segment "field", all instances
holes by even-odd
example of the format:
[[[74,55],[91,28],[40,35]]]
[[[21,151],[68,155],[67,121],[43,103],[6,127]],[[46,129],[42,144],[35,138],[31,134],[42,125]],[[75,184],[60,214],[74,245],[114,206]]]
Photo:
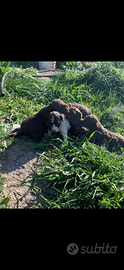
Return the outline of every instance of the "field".
[[[38,111],[54,99],[59,98],[66,102],[70,102],[81,103],[89,108],[97,116],[104,127],[114,132],[117,132],[124,136],[124,66],[123,62],[87,62],[91,67],[88,69],[83,68],[80,62],[66,62],[62,68],[60,73],[50,81],[46,81],[32,76],[37,74],[37,69],[32,67],[25,68],[9,67],[9,72],[5,80],[4,86],[5,92],[5,96],[0,99],[0,117],[6,116],[6,124],[0,125],[0,153],[2,154],[16,139],[6,137],[12,129],[13,124],[21,123],[23,119]],[[62,140],[61,135],[54,134],[49,138],[46,133],[41,143],[32,142],[30,146],[33,149],[38,149],[40,160],[40,166],[41,170],[37,170],[35,176],[26,180],[34,189],[38,196],[42,198],[44,202],[42,205],[38,204],[38,207],[52,208],[61,209],[65,208],[72,209],[76,209],[80,208],[84,209],[113,208],[124,208],[124,149],[110,148],[107,144],[101,145],[95,144],[92,140],[92,136],[88,139],[84,136],[79,138],[69,137],[69,142],[68,147]],[[44,184],[49,185],[52,192],[45,192],[40,188],[34,184],[34,178],[44,182]],[[9,202],[9,198],[5,198],[0,204],[0,208],[6,207],[7,203]],[[2,190],[2,185],[4,181],[0,175],[0,187]],[[20,139],[28,142],[28,138],[25,137]]]

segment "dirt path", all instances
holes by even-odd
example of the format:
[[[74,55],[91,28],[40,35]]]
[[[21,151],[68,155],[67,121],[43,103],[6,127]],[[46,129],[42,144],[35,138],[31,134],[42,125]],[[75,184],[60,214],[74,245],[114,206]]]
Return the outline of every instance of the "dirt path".
[[[4,185],[2,189],[2,193],[0,195],[0,200],[4,198],[9,196],[10,200],[8,204],[8,208],[29,208],[35,204],[44,202],[35,193],[34,195],[33,189],[28,183],[24,183],[24,184],[20,186],[22,180],[26,180],[27,178],[31,177],[36,173],[33,169],[32,167],[37,168],[38,168],[39,161],[39,157],[36,152],[37,151],[30,150],[24,145],[12,144],[0,158],[0,162],[1,166],[0,172],[3,174],[1,175],[7,179],[4,181]],[[41,182],[40,185],[42,185]]]
[[[57,70],[49,71],[42,71],[44,72],[40,71],[39,70],[38,75],[34,75],[33,77],[38,77],[42,79],[49,80],[50,80],[55,76],[56,76],[57,73],[60,73],[61,70],[59,69],[55,69]]]

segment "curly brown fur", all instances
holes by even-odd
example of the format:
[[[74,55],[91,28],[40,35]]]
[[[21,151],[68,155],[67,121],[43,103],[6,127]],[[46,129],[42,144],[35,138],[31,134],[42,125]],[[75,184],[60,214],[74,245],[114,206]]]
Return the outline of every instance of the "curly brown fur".
[[[69,105],[67,105],[72,103],[66,103],[68,104],[64,103],[62,100],[58,99],[54,99],[56,100],[53,100],[50,104],[52,108],[53,111],[59,111],[60,113],[64,113],[66,119],[72,124],[76,126],[81,126],[81,121],[83,118],[82,112],[77,108],[73,106]]]
[[[56,110],[60,112],[60,113],[64,113],[66,119],[70,122],[71,126],[70,130],[68,131],[74,136],[78,136],[84,134],[85,134],[90,130],[83,127],[82,121],[84,116],[88,115],[92,114],[90,110],[86,107],[84,105],[80,104],[72,103],[74,104],[69,103],[65,104],[62,100],[58,99],[54,99],[50,104],[52,106],[52,110]]]
[[[12,133],[7,136],[18,136],[25,135],[30,137],[39,142],[41,141],[47,129],[47,125],[44,120],[45,116],[51,111],[51,106],[47,105],[49,106],[46,106],[37,113],[32,115],[25,119],[23,121],[21,125],[21,129],[15,133]]]
[[[66,114],[64,115],[68,114],[69,110],[69,109],[68,105],[61,100],[59,99],[55,99],[48,105],[51,107],[51,111],[59,111],[61,113]]]
[[[37,141],[39,142],[43,139],[42,138],[47,130],[47,125],[45,119],[46,115],[53,111],[58,111],[63,114],[65,115],[65,117],[70,123],[71,124],[79,128],[83,133],[83,130],[85,134],[85,130],[86,129],[82,128],[83,115],[81,111],[78,109],[79,105],[81,109],[85,115],[90,113],[89,112],[90,110],[85,107],[86,106],[75,104],[75,107],[73,103],[72,106],[71,106],[70,102],[69,105],[65,103],[61,100],[59,99],[55,99],[47,106],[46,106],[43,108],[37,113],[28,117],[29,118],[24,119],[21,125],[21,129],[15,133],[12,133],[8,135],[11,136],[18,136],[25,135],[31,137]]]
[[[75,107],[79,110],[81,110],[79,111],[83,114],[82,115],[83,118],[87,116],[87,115],[91,115],[92,113],[87,107],[81,104],[73,103],[66,103],[68,104],[70,108],[74,108]]]
[[[92,138],[93,138],[97,141],[95,142],[101,143],[108,142],[110,146],[116,147],[121,146],[119,147],[124,147],[124,137],[118,133],[114,133],[110,131],[103,127],[101,123],[99,121],[97,117],[98,116],[92,115],[87,115],[82,122],[83,127],[89,128],[90,130],[89,137],[94,131],[98,131],[99,132],[95,132]]]
[[[54,99],[50,104],[52,108],[52,111],[60,111],[58,112],[63,113],[65,114],[65,118],[72,124],[78,127],[82,127],[82,122],[81,122],[83,119],[83,115],[81,111],[77,108],[78,106],[78,104],[74,104],[76,105],[75,107],[73,103],[71,107],[71,103],[67,103],[67,104],[62,101],[63,100],[58,99]],[[84,114],[87,115],[90,113],[91,113],[89,109],[82,105],[81,104],[81,108]],[[86,111],[87,108],[87,113]]]
[[[85,106],[81,104],[73,103],[65,103],[61,100],[60,99],[56,99],[54,100],[49,104],[51,105],[53,110],[55,111],[59,111],[60,113],[64,113],[67,120],[67,118],[67,117],[71,119],[68,119],[70,122],[70,120],[74,122],[77,121],[77,118],[83,118],[88,115],[92,114],[92,112]]]
[[[39,142],[43,139],[42,138],[47,130],[48,128],[45,119],[46,115],[53,111],[61,111],[62,109],[62,113],[67,113],[68,111],[68,106],[62,101],[58,99],[59,100],[54,100],[47,106],[46,106],[39,111],[38,113],[34,114],[23,120],[21,126],[20,130],[14,133],[9,134],[8,136],[18,136],[25,135],[30,137]]]
[[[73,136],[78,137],[82,135],[86,135],[88,133],[86,132],[90,132],[88,131],[90,130],[85,127],[78,127],[72,124],[71,125],[71,129],[70,127],[69,133]]]

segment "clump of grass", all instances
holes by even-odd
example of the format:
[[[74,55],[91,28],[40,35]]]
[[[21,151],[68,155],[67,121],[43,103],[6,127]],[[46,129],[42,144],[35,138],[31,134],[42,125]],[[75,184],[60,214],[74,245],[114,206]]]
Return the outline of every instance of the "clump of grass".
[[[7,77],[5,80],[5,87],[10,94],[16,93],[15,94],[19,97],[31,99],[33,99],[35,104],[35,101],[39,103],[43,102],[42,101],[43,96],[44,98],[46,88],[44,87],[47,85],[47,81],[43,80],[33,77],[32,76],[37,74],[37,70],[31,67],[32,68],[27,68],[25,69],[12,67],[8,70],[11,71],[7,76]]]
[[[61,141],[61,139],[54,140],[54,144],[50,143],[49,150],[44,151],[40,156],[40,160],[42,168],[41,172],[37,174],[37,178],[42,180],[45,184],[52,184],[52,189],[56,191],[53,195],[46,196],[47,194],[43,195],[42,189],[39,193],[40,197],[44,198],[45,202],[45,206],[49,208],[72,208],[77,209],[81,208],[85,209],[94,208],[123,208],[124,204],[124,186],[123,188],[124,180],[124,151],[119,154],[108,151],[105,146],[97,146],[93,144],[88,140],[82,137],[83,141],[78,139],[74,141],[70,140],[68,147]]]
[[[81,83],[87,82],[88,85],[92,85],[92,87],[94,90],[93,92],[99,91],[104,93],[104,97],[106,97],[109,95],[110,89],[113,93],[113,90],[117,95],[118,99],[120,99],[124,104],[124,97],[123,99],[124,91],[124,70],[119,68],[116,68],[113,64],[112,62],[98,62],[98,63],[92,66],[92,68],[86,71],[85,74],[82,74],[82,79],[80,76],[80,83],[83,82]]]

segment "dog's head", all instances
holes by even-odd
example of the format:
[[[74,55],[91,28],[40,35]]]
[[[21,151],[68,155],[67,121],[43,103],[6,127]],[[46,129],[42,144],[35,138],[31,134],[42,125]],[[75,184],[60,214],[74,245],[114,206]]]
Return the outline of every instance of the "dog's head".
[[[64,114],[60,114],[60,113],[56,111],[54,111],[50,112],[50,113],[46,115],[45,120],[46,123],[48,127],[48,129],[52,131],[53,132],[58,132],[60,126],[62,121],[64,121],[65,117],[65,116]]]

